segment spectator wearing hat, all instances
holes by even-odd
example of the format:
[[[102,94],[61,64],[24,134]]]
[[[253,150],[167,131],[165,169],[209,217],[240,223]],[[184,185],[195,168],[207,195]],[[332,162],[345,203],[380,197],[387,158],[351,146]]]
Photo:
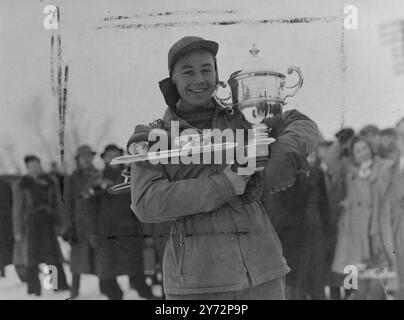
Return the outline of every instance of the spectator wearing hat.
[[[398,156],[393,160],[391,165],[387,174],[388,179],[382,179],[389,187],[381,207],[380,220],[383,243],[390,261],[394,264],[395,269],[397,273],[398,287],[396,298],[400,300],[404,300],[404,117],[396,125],[395,129],[396,143],[398,152]]]
[[[384,210],[381,205],[382,201],[387,196],[389,183],[386,174],[391,166],[391,160],[386,160],[375,156],[369,142],[362,137],[354,137],[351,146],[351,152],[352,158],[350,164],[347,168],[346,181],[347,190],[345,199],[341,204],[343,208],[339,219],[337,243],[332,268],[334,272],[344,275],[344,268],[349,265],[355,265],[359,273],[358,289],[353,292],[356,299],[386,299],[385,293],[379,279],[371,276],[374,270],[392,267],[392,260],[387,253],[386,246],[391,240],[386,241],[386,237],[383,232],[384,228],[381,219]]]
[[[264,173],[256,173],[251,176],[241,176],[231,170],[229,165],[223,164],[189,165],[138,163],[131,165],[132,184],[131,188],[132,202],[131,208],[142,222],[156,223],[174,221],[164,255],[163,268],[164,289],[167,299],[284,299],[284,276],[290,270],[282,253],[281,244],[260,199],[262,189],[264,195],[282,190],[294,184],[298,170],[307,167],[306,156],[314,150],[319,137],[318,129],[314,122],[295,110],[271,118],[268,124],[276,133],[277,142],[271,145],[271,156]],[[187,128],[196,130],[209,129],[246,129],[251,128],[237,109],[232,113],[227,112],[211,98],[218,81],[216,57],[218,46],[216,42],[197,37],[183,37],[172,46],[168,54],[169,77],[160,82],[160,87],[168,107],[162,120],[148,126],[137,126],[127,146],[148,141],[148,134],[154,127],[170,131],[171,121],[178,121],[181,131]]]
[[[15,257],[16,260],[25,260],[26,270],[26,277],[28,294],[41,295],[41,286],[38,275],[39,273],[38,264],[43,263],[57,267],[57,290],[68,290],[65,273],[61,263],[62,258],[57,238],[57,234],[62,221],[61,213],[59,211],[60,206],[59,191],[57,183],[50,175],[43,173],[39,158],[33,155],[29,155],[24,158],[28,174],[20,179],[14,186],[13,195],[13,230],[16,243],[16,248],[20,249],[21,258]]]
[[[93,166],[93,160],[96,153],[87,145],[82,145],[77,150],[75,158],[77,167],[68,178],[65,189],[66,215],[64,230],[64,236],[65,240],[69,241],[71,246],[71,259],[70,264],[72,275],[72,298],[77,297],[79,293],[80,279],[80,274],[95,274],[95,249],[97,245],[94,232],[95,228],[93,224],[94,220],[91,214],[89,203],[91,197],[100,186],[102,181],[100,172]]]
[[[377,126],[373,125],[367,125],[361,129],[358,134],[358,136],[367,141],[370,145],[372,149],[372,151],[376,156],[380,156],[381,150],[381,134],[380,130]]]
[[[399,155],[399,152],[396,145],[396,133],[394,128],[387,128],[382,130],[381,131],[381,151],[380,155],[382,158],[395,160]]]
[[[101,156],[105,163],[105,167],[102,173],[102,182],[101,187],[102,191],[96,193],[90,200],[93,220],[95,221],[90,225],[95,228],[91,233],[95,235],[96,243],[96,273],[100,280],[100,291],[112,300],[119,300],[123,299],[123,292],[118,283],[116,277],[122,275],[129,275],[131,285],[138,293],[141,297],[148,298],[153,298],[151,289],[145,282],[145,278],[143,270],[143,258],[144,238],[141,223],[130,209],[130,192],[112,195],[107,192],[108,188],[113,185],[118,184],[122,178],[121,173],[123,169],[123,165],[110,166],[111,159],[123,155],[123,149],[113,144],[106,146]]]

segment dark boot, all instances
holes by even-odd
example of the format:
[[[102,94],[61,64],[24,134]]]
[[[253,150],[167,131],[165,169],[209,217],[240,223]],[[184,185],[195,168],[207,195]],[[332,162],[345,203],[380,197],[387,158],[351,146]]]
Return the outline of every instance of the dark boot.
[[[134,275],[130,275],[129,277],[131,288],[135,289],[142,298],[150,299],[154,299],[156,298],[153,294],[150,287],[146,284],[144,275],[140,273],[138,273]]]
[[[123,292],[121,288],[120,288],[116,278],[109,278],[107,279],[100,279],[99,283],[100,285],[100,291],[105,295],[111,300],[122,300],[123,298]]]
[[[34,294],[38,296],[42,295],[41,294],[41,286],[39,278],[39,270],[37,266],[33,267],[29,267],[28,266],[26,275],[27,285],[27,290],[28,294]]]
[[[54,266],[57,268],[57,278],[58,282],[57,283],[58,287],[54,290],[55,292],[66,291],[70,290],[70,288],[67,282],[66,275],[62,264],[58,264]]]

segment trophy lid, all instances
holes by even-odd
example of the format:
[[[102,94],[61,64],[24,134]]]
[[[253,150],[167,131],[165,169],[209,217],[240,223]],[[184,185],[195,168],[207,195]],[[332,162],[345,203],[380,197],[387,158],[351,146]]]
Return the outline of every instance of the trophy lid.
[[[257,74],[255,73],[276,75],[283,78],[286,76],[275,68],[271,67],[269,61],[260,54],[260,50],[253,44],[249,52],[249,57],[242,66],[241,70],[234,72],[229,78],[233,78],[241,76],[245,76],[249,74]]]

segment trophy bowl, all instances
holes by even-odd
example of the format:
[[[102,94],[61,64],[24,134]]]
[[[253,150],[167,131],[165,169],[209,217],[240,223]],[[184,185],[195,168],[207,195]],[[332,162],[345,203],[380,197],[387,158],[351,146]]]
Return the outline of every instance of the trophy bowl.
[[[261,125],[264,119],[281,113],[285,100],[289,97],[293,97],[303,84],[303,78],[300,68],[291,66],[287,70],[288,74],[296,73],[298,77],[298,81],[293,85],[289,87],[286,83],[286,75],[272,68],[268,67],[268,63],[258,56],[259,51],[254,45],[249,51],[251,55],[249,60],[242,69],[232,73],[227,83],[219,82],[213,94],[213,97],[219,105],[231,112],[235,109],[239,110],[255,131],[253,141],[248,141],[247,150],[251,150],[251,145],[255,148],[253,153],[257,162],[258,170],[262,170],[268,160],[269,150],[269,144],[275,141],[270,137],[270,133],[265,125]],[[222,88],[226,88],[228,84],[230,88],[230,92],[228,96],[224,98],[219,97],[218,91]]]
[[[236,108],[243,113],[247,121],[253,124],[258,124],[265,118],[269,117],[281,112],[282,107],[288,97],[293,97],[303,84],[303,77],[300,68],[291,66],[287,70],[287,74],[297,73],[298,77],[297,83],[291,86],[286,85],[286,75],[269,67],[265,60],[258,57],[259,50],[254,46],[249,51],[251,55],[249,60],[245,65],[243,69],[232,73],[226,85],[224,82],[219,82],[213,95],[214,99],[223,107],[227,109]],[[219,97],[218,93],[219,89],[227,87],[229,85],[231,92],[226,98]]]

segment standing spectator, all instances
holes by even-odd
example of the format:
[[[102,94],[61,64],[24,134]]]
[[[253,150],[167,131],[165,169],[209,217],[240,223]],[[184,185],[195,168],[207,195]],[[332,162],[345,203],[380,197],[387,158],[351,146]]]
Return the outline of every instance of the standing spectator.
[[[12,230],[12,192],[11,187],[6,181],[0,180],[0,277],[5,277],[5,266],[6,266],[12,263],[12,255],[13,251],[14,241]]]
[[[399,156],[398,151],[396,145],[396,138],[395,129],[393,128],[388,128],[381,131],[381,154],[380,154],[382,158],[390,159],[394,160]]]
[[[381,152],[381,133],[379,129],[379,128],[374,125],[368,125],[364,127],[359,131],[359,137],[368,142],[371,148],[374,155],[378,155],[379,156]]]
[[[337,226],[343,208],[340,204],[346,196],[346,171],[351,162],[350,147],[353,138],[355,134],[353,129],[349,128],[343,128],[335,134],[337,141],[332,144],[329,148],[319,148],[319,156],[322,162],[325,162],[326,166],[322,166],[325,175],[327,191],[328,205],[328,217],[324,232],[326,236],[327,249],[325,254],[326,258],[327,268],[329,272],[328,283],[330,290],[330,298],[334,300],[338,300],[342,298],[340,289],[343,277],[341,274],[333,272],[331,266],[334,258],[337,239]],[[321,153],[322,149],[327,150],[325,155]]]
[[[28,294],[34,294],[39,296],[41,293],[41,287],[38,274],[38,264],[43,263],[57,267],[58,282],[58,290],[68,290],[65,273],[62,265],[60,249],[56,236],[56,231],[61,222],[60,216],[58,210],[59,206],[58,189],[57,184],[51,176],[44,174],[41,167],[39,158],[32,155],[28,155],[24,159],[27,168],[28,174],[16,183],[13,202],[13,223],[14,237],[17,242],[26,242],[25,252],[21,253],[26,256],[26,264],[27,268],[26,275]]]
[[[100,289],[109,299],[120,300],[123,298],[123,293],[117,282],[116,277],[120,275],[129,275],[131,286],[136,289],[140,296],[146,298],[153,298],[150,286],[146,286],[143,268],[143,256],[144,240],[141,223],[133,213],[130,208],[130,192],[113,195],[107,194],[107,187],[119,183],[121,179],[121,173],[124,168],[120,165],[114,166],[109,165],[112,159],[123,154],[123,150],[114,145],[107,145],[101,156],[105,162],[105,168],[102,174],[102,191],[96,193],[92,200],[92,207],[95,220],[92,226],[95,229],[91,232],[96,236],[96,272],[100,279]]]
[[[397,147],[400,155],[398,159],[396,167],[398,171],[394,181],[394,214],[394,223],[393,227],[394,233],[394,241],[396,249],[396,262],[398,275],[399,287],[397,297],[402,300],[404,300],[404,118],[398,122],[396,127],[397,143]]]
[[[306,199],[305,188],[306,190],[305,178],[303,175],[299,175],[296,180],[295,184],[287,190],[280,192],[266,195],[262,200],[271,221],[281,241],[284,255],[291,270],[285,277],[285,298],[288,300],[294,300],[301,299],[301,291],[299,287],[298,281],[300,273],[299,266],[300,260],[304,249],[303,245],[303,241],[306,231],[304,226],[305,216]]]
[[[351,128],[343,128],[335,134],[336,139],[337,137],[338,144],[334,145],[339,147],[337,149],[339,152],[339,158],[340,160],[349,159],[350,155],[349,153],[350,151],[350,145],[353,138],[355,134],[353,129]]]
[[[325,275],[325,249],[323,235],[322,216],[327,214],[326,188],[322,173],[318,168],[319,164],[312,154],[308,159],[311,166],[309,178],[304,174],[298,175],[296,183],[290,189],[277,193],[267,195],[263,200],[283,247],[283,252],[291,270],[286,276],[286,299],[290,300],[313,299],[324,299]]]
[[[344,209],[340,218],[338,232],[337,244],[332,268],[335,273],[343,274],[345,266],[352,265],[357,266],[360,277],[356,294],[356,299],[385,299],[384,290],[378,279],[361,279],[361,275],[376,268],[386,267],[388,260],[380,245],[381,241],[381,235],[379,219],[379,204],[381,192],[380,181],[387,167],[387,163],[375,157],[370,144],[367,140],[358,137],[353,139],[351,150],[352,159],[351,164],[347,169],[347,194],[343,204]]]
[[[92,225],[94,220],[91,216],[89,204],[89,199],[94,193],[94,189],[101,185],[101,174],[93,165],[93,160],[96,153],[87,145],[83,145],[78,148],[75,159],[76,159],[77,167],[67,181],[65,192],[66,192],[66,216],[64,230],[64,239],[70,242],[71,246],[71,262],[72,280],[72,299],[79,295],[80,279],[80,274],[95,274],[95,255],[96,239]]]
[[[328,224],[328,206],[327,191],[323,172],[320,167],[321,163],[320,158],[313,152],[308,159],[310,166],[310,175],[301,177],[304,188],[305,202],[301,204],[305,206],[304,219],[304,224],[301,226],[304,230],[302,250],[298,265],[299,274],[297,281],[297,287],[300,292],[300,299],[322,300],[325,299],[325,289],[328,273],[327,274],[326,253],[328,243],[326,241],[324,231]],[[322,143],[322,146],[329,144]]]
[[[398,278],[398,284],[397,299],[404,300],[404,118],[397,123],[395,130],[396,132],[396,143],[399,154],[391,167],[389,174],[389,190],[385,199],[382,204],[381,216],[380,217],[382,228],[383,242],[385,245],[388,256],[393,263],[396,269]]]

